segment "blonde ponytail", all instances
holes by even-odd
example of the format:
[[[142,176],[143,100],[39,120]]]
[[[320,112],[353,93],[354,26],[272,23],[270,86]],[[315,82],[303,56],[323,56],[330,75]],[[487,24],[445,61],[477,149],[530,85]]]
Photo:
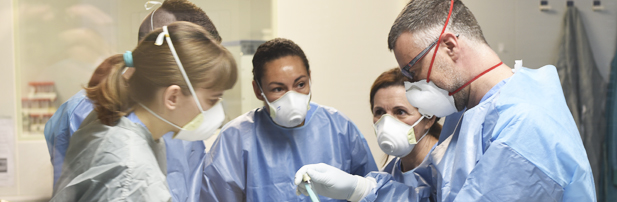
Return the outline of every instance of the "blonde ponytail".
[[[127,95],[127,83],[122,76],[122,71],[126,66],[121,54],[110,56],[113,57],[119,57],[119,59],[114,59],[117,63],[113,64],[110,72],[107,78],[103,79],[101,83],[92,87],[86,88],[87,97],[94,103],[94,110],[98,113],[98,118],[103,124],[111,126],[115,125],[119,119],[129,111],[132,105],[130,99]]]

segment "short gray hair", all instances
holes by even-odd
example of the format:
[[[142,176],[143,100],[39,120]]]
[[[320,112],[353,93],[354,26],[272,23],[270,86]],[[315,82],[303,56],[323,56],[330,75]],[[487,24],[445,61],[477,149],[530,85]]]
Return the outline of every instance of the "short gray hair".
[[[418,45],[427,46],[436,39],[442,30],[448,14],[451,0],[411,0],[399,15],[392,26],[388,38],[388,47],[391,51],[395,48],[395,44],[400,35],[405,32],[409,32],[413,34],[416,42]],[[480,27],[471,11],[459,0],[455,0],[453,7],[452,12],[447,30],[463,36],[467,37],[473,41],[487,44]]]

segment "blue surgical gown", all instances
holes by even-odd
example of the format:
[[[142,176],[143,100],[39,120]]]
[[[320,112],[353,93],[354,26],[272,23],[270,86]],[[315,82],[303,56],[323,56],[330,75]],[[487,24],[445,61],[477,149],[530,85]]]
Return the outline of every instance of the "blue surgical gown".
[[[85,94],[85,90],[81,90],[61,105],[47,123],[46,122],[44,133],[53,167],[54,181],[54,186],[61,174],[62,164],[64,161],[65,154],[68,147],[70,138],[75,131],[77,130],[84,119],[93,109],[92,104]]]
[[[459,125],[451,125],[459,121],[452,121],[444,126],[445,131],[457,131],[452,134],[440,134],[446,138],[432,149],[427,159],[414,170],[416,180],[425,182],[432,187],[431,195],[438,201],[596,201],[594,182],[590,166],[580,135],[565,101],[555,66],[546,66],[538,69],[521,68],[512,76],[494,87],[486,94],[478,105],[466,111]],[[390,174],[373,172],[366,176],[377,179],[377,187],[362,201],[418,201],[426,198],[420,196],[418,188],[398,181]]]
[[[205,155],[205,146],[202,141],[186,141],[172,138],[173,134],[169,133],[163,136],[166,148],[167,174],[167,179],[173,200],[177,202],[194,201],[199,198],[199,190],[201,186],[201,177],[203,170],[203,162]],[[62,166],[67,149],[69,146],[69,141],[73,133],[77,131],[85,117],[93,110],[92,102],[86,97],[85,92],[82,90],[69,99],[68,101],[62,104],[46,124],[44,133],[47,142],[54,171],[54,188],[62,171]]]
[[[362,176],[378,169],[375,163],[367,143],[363,136],[351,120],[338,111],[332,108],[311,103],[304,125],[296,128],[285,128],[275,124],[263,107],[249,112],[233,120],[224,126],[218,138],[207,155],[206,164],[204,171],[201,201],[311,201],[307,196],[296,196],[296,186],[294,182],[294,176],[297,170],[307,164],[325,163],[349,173]],[[323,197],[320,197],[320,201],[339,201]]]
[[[387,173],[391,176],[391,180],[393,180],[401,184],[403,184],[409,187],[414,187],[415,189],[414,194],[416,194],[417,201],[429,202],[432,198],[433,202],[435,197],[431,195],[431,188],[428,182],[424,181],[422,177],[416,172],[414,172],[415,168],[406,172],[402,172],[401,167],[401,159],[397,157],[389,162],[384,168],[381,172]],[[393,192],[388,194],[396,195],[400,193]],[[383,195],[379,197],[384,197]],[[426,158],[423,160],[426,161]],[[384,187],[381,188],[384,189]]]

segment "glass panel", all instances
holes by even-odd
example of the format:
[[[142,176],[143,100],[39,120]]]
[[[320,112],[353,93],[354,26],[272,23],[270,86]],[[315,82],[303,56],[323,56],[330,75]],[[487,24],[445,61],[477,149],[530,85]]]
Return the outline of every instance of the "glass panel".
[[[107,0],[60,0],[56,1],[42,0],[14,0],[15,8],[16,65],[18,78],[18,92],[21,102],[21,123],[22,137],[41,137],[46,122],[60,105],[87,86],[94,69],[105,59],[111,55],[134,49],[137,42],[138,28],[144,18],[150,12],[144,9],[145,1]],[[243,50],[239,42],[243,40],[267,40],[272,38],[271,23],[271,0],[246,1],[242,0],[194,0],[193,2],[207,13],[214,23],[228,49],[233,52],[239,66],[240,78],[234,88],[225,94],[225,106],[229,119],[236,117],[254,107],[262,105],[252,93],[251,53]],[[242,99],[247,105],[242,107]]]

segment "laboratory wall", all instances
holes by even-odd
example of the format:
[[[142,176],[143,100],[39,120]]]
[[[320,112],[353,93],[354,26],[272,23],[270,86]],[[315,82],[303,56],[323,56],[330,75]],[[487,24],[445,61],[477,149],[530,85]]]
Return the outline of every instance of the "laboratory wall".
[[[275,26],[277,31],[277,36],[291,39],[301,46],[309,60],[311,70],[312,88],[312,101],[324,105],[336,108],[351,119],[357,126],[367,140],[378,166],[383,165],[384,153],[379,149],[373,129],[372,116],[369,100],[369,91],[373,82],[383,71],[397,66],[394,56],[388,49],[386,41],[389,30],[396,17],[403,7],[406,1],[339,0],[335,1],[323,0],[308,1],[288,0],[278,0],[276,5],[278,6]]]
[[[556,61],[566,8],[567,0],[548,0],[551,9],[547,11],[540,11],[539,6],[540,1],[532,0],[519,1],[511,0],[466,0],[463,1],[474,14],[478,21],[489,44],[498,54],[504,63],[513,68],[514,60],[522,59],[524,67],[537,68],[549,64],[554,64]],[[595,11],[592,9],[593,1],[589,0],[573,1],[579,11],[585,27],[596,63],[604,79],[608,81],[609,68],[617,43],[617,1],[611,0],[602,0],[601,3],[604,9]]]
[[[51,194],[52,173],[48,155],[47,147],[43,139],[35,140],[17,141],[16,134],[16,127],[9,128],[3,127],[0,131],[1,135],[13,134],[13,138],[8,139],[4,138],[0,138],[0,147],[10,147],[11,155],[15,164],[9,164],[8,171],[12,178],[11,182],[0,187],[0,198],[13,201],[43,201],[48,198]],[[17,80],[15,67],[16,61],[15,57],[13,1],[3,0],[0,3],[0,73],[0,87],[0,94],[3,96],[0,100],[0,118],[12,120],[13,126],[16,126],[16,100]],[[1,148],[4,153],[6,148]]]

